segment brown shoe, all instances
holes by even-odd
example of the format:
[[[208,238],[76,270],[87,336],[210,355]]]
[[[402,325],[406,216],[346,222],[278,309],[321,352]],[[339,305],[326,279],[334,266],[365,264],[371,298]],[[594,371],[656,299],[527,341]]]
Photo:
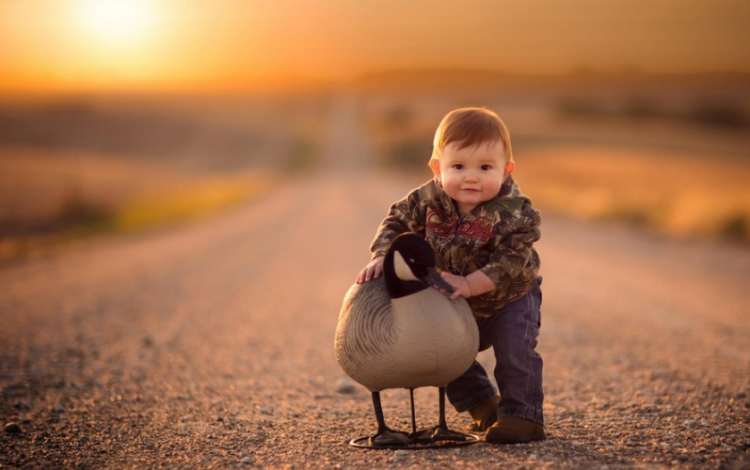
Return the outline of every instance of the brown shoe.
[[[485,431],[491,427],[497,420],[497,407],[500,400],[500,396],[496,396],[491,399],[470,410],[469,411],[472,418],[477,428],[481,431]]]
[[[485,438],[488,443],[499,444],[513,444],[544,440],[546,436],[543,425],[531,420],[515,416],[502,416],[498,418],[496,423],[489,428]]]

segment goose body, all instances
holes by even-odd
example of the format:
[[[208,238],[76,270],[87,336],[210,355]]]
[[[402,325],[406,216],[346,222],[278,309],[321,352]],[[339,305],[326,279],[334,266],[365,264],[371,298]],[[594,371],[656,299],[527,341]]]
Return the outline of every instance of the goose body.
[[[384,278],[380,277],[364,284],[354,284],[346,294],[339,318],[335,339],[335,350],[338,361],[345,373],[354,380],[372,391],[380,391],[393,388],[415,388],[427,386],[442,387],[463,374],[472,364],[478,351],[479,339],[477,326],[467,302],[463,299],[450,300],[435,289],[428,288],[414,294],[395,299],[389,297]]]

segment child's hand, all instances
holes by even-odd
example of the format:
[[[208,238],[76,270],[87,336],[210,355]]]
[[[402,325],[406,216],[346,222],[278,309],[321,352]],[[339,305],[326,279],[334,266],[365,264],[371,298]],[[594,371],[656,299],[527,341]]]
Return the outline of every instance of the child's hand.
[[[452,301],[460,296],[465,298],[469,298],[473,295],[471,290],[470,285],[466,277],[457,275],[447,272],[442,272],[441,275],[444,280],[449,284],[455,288],[455,291],[449,296]]]
[[[383,263],[384,257],[380,256],[373,259],[361,272],[357,278],[356,283],[361,284],[377,278],[382,274],[383,270]]]
[[[495,285],[493,281],[481,271],[477,270],[465,277],[453,274],[449,272],[443,272],[441,275],[446,282],[455,288],[455,291],[451,294],[450,299],[453,300],[460,296],[466,298],[480,295],[495,290]]]

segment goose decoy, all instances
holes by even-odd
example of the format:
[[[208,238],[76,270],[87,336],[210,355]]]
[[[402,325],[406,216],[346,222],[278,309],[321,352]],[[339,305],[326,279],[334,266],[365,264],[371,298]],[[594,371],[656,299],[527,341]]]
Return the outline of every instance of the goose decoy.
[[[435,268],[435,254],[427,242],[417,234],[405,233],[395,238],[384,259],[383,276],[362,284],[354,284],[345,295],[335,336],[335,351],[338,362],[347,375],[371,391],[378,427],[377,433],[371,437],[354,439],[350,444],[361,447],[381,448],[408,447],[422,445],[445,445],[445,441],[458,445],[475,442],[477,436],[450,431],[445,422],[445,386],[465,372],[475,360],[479,345],[478,329],[472,313],[466,301],[462,298],[451,300],[437,290],[452,292],[454,288],[443,280]],[[380,400],[380,390],[406,387],[410,391],[412,418],[412,433],[407,433],[393,430],[386,426]],[[426,386],[439,387],[440,418],[437,427],[417,432],[412,389]]]

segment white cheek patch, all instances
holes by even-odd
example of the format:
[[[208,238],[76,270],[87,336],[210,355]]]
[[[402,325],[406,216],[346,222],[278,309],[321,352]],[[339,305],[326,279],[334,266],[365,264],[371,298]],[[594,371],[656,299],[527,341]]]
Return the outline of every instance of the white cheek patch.
[[[396,274],[399,279],[406,281],[418,281],[419,279],[415,276],[410,268],[402,256],[399,251],[395,251],[394,256],[394,269]]]

